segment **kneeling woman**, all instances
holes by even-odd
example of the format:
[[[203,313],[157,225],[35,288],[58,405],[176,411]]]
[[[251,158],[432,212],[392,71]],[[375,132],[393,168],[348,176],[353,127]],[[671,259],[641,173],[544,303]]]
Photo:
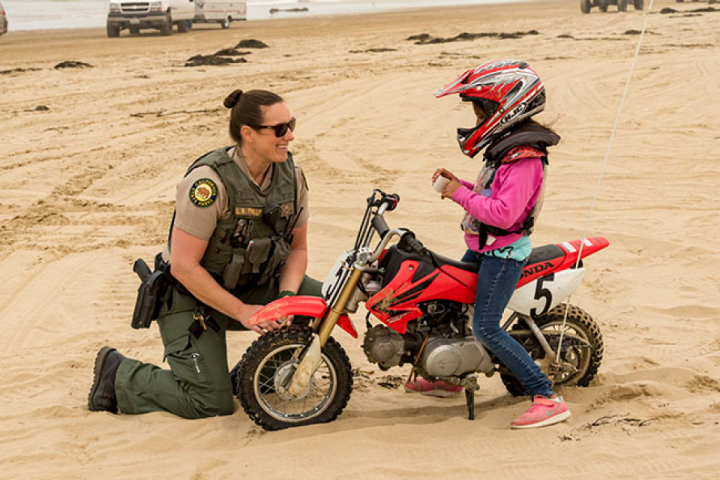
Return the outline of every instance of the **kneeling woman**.
[[[164,355],[170,370],[126,358],[113,348],[103,346],[95,361],[94,380],[89,397],[89,410],[134,414],[166,410],[187,419],[231,414],[233,410],[233,393],[227,361],[226,330],[252,330],[260,334],[280,328],[280,323],[275,321],[254,326],[249,324],[250,317],[264,305],[280,297],[298,294],[320,296],[321,283],[305,276],[308,260],[307,251],[308,191],[304,176],[288,149],[296,123],[289,107],[280,96],[264,90],[236,91],[226,98],[224,105],[231,110],[229,131],[235,145],[210,152],[194,162],[178,185],[168,249],[164,254],[174,280],[172,294],[161,308],[157,321],[164,344]]]

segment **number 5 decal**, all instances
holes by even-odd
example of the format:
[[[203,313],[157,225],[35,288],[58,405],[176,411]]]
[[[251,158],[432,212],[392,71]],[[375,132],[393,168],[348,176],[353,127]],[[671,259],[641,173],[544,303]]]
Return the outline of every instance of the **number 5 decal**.
[[[535,300],[539,300],[542,298],[546,298],[546,304],[544,308],[541,313],[537,313],[535,308],[532,308],[530,311],[532,317],[540,315],[544,315],[549,309],[552,303],[552,294],[550,290],[546,288],[543,288],[543,282],[552,282],[554,279],[554,274],[552,273],[546,276],[538,278],[534,298]]]

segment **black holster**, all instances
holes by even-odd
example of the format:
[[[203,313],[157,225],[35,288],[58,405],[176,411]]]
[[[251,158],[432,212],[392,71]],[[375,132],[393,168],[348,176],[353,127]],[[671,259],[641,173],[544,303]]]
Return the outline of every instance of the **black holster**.
[[[163,268],[158,268],[156,259],[155,271],[151,272],[145,261],[139,258],[135,263],[133,269],[141,279],[141,285],[139,286],[133,315],[131,325],[133,329],[149,328],[153,320],[157,319],[161,307],[163,303],[168,301],[168,294],[173,293],[168,280]]]

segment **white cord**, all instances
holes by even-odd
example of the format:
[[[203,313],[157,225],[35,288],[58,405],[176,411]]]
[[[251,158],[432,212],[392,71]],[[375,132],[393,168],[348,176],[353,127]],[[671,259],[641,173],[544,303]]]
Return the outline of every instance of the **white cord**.
[[[603,161],[597,183],[594,196],[590,207],[588,216],[580,244],[580,247],[575,267],[577,269],[581,260],[586,238],[596,202],[599,194],[600,187],[604,172],[618,126],[621,114],[624,107],[632,77],[642,44],[649,18],[649,15],[655,0],[651,0],[650,4],[645,14],[645,19],[641,33],[621,100]],[[564,333],[570,304],[571,294],[566,301],[566,305],[555,362],[559,362]]]

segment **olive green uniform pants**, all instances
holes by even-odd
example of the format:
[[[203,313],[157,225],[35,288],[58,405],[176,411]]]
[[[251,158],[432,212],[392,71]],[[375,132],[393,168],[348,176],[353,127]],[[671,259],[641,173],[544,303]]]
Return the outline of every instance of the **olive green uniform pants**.
[[[208,312],[220,327],[217,331],[209,327],[197,338],[188,331],[193,321],[193,313],[197,305],[196,300],[190,296],[180,294],[175,290],[171,307],[162,306],[157,322],[164,345],[164,359],[169,364],[170,370],[163,369],[154,365],[127,358],[121,362],[116,373],[115,386],[119,410],[127,414],[137,414],[158,411],[166,411],[185,418],[200,418],[233,414],[233,395],[227,360],[226,330],[247,330],[238,322],[215,310]],[[279,289],[265,286],[246,291],[238,298],[248,304],[265,305],[277,299]],[[297,295],[321,296],[322,283],[306,276]]]

